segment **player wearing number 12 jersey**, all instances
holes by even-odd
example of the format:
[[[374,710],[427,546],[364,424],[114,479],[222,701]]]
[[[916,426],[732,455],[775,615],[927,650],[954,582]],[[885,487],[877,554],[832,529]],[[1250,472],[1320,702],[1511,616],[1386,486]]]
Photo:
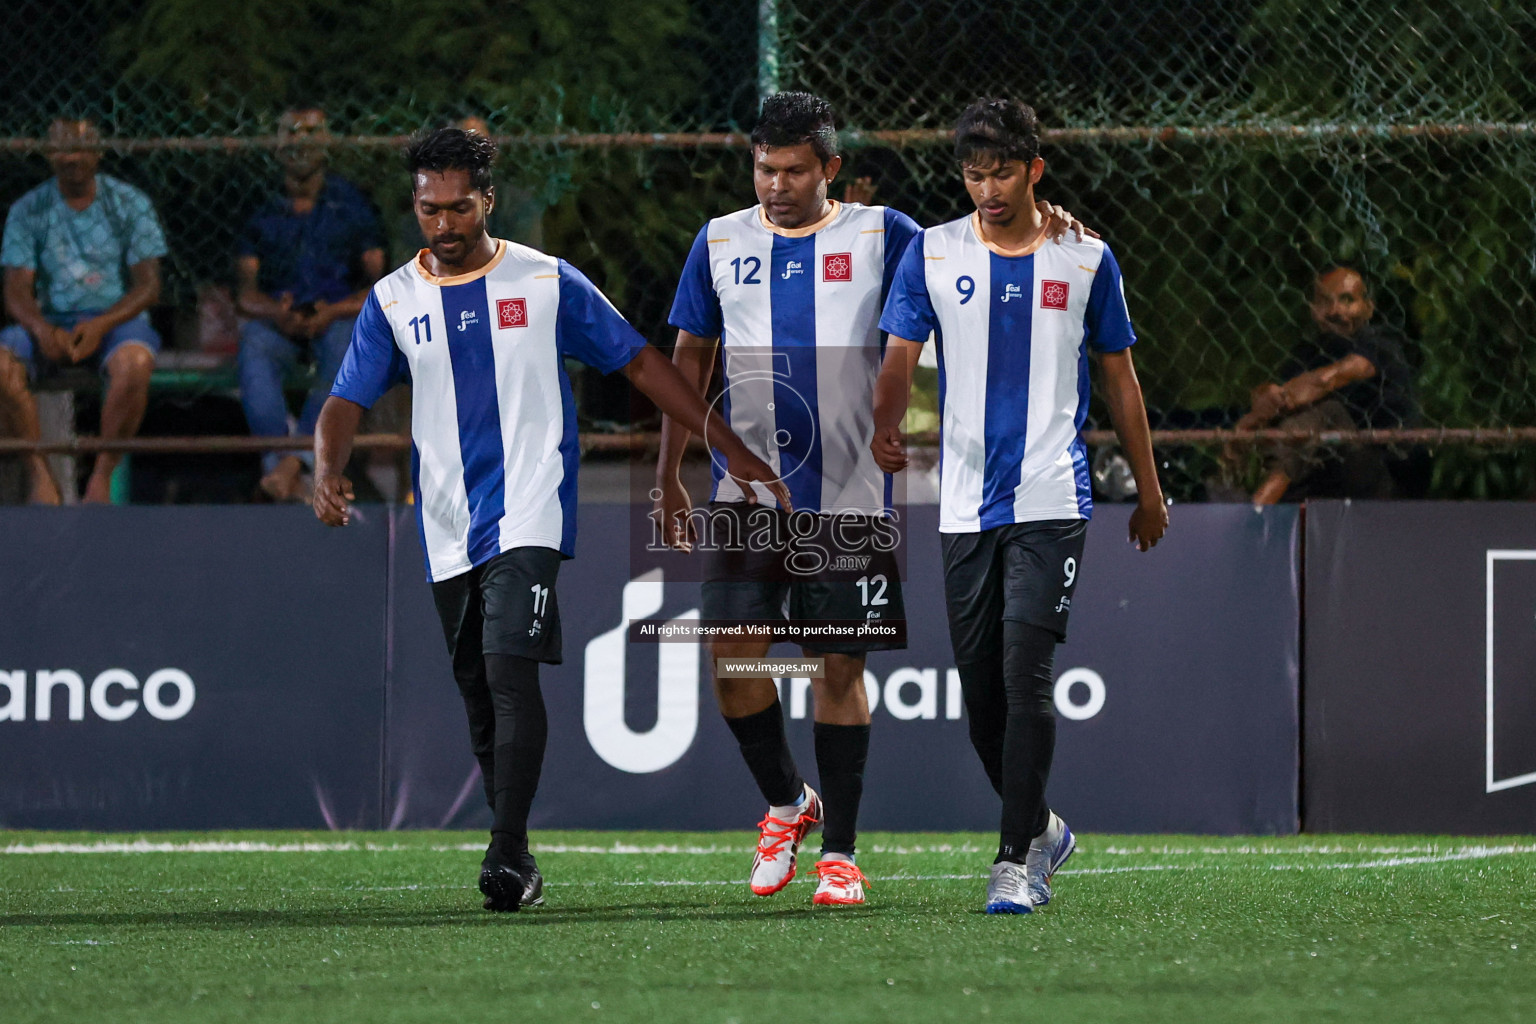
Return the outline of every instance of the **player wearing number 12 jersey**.
[[[883,350],[878,313],[902,255],[918,227],[895,209],[834,202],[826,194],[841,165],[832,107],[816,95],[792,91],[767,98],[751,137],[757,205],[707,222],[685,263],[670,319],[679,332],[674,361],[702,395],[709,385],[719,348],[722,414],[752,449],[774,467],[794,497],[794,520],[773,508],[743,509],[744,489],[717,471],[707,514],[695,515],[677,474],[688,432],[664,421],[656,509],[670,543],[709,542],[702,594],[703,619],[730,622],[791,619],[804,623],[904,620],[901,584],[888,542],[891,482],[869,453],[872,393]],[[709,650],[720,708],[767,803],[749,882],[756,895],[776,894],[794,877],[799,843],[825,820],[814,904],[844,905],[864,902],[863,877],[854,863],[856,826],[869,741],[870,717],[863,681],[866,652],[898,645],[880,638],[805,643],[803,653],[824,657],[825,677],[812,681],[815,750],[821,795],[805,785],[788,746],[781,705],[771,678],[720,678],[716,658],[762,658],[768,641],[715,641]],[[842,572],[796,551],[830,551],[858,568]],[[1070,218],[1053,222],[1064,232]]]
[[[1026,913],[1050,901],[1050,877],[1072,852],[1076,840],[1044,799],[1055,739],[1053,668],[1054,646],[1064,639],[1092,505],[1086,450],[1081,437],[1089,400],[1088,354],[1098,354],[1108,409],[1138,484],[1139,503],[1130,520],[1131,541],[1146,551],[1162,536],[1168,520],[1156,474],[1142,394],[1131,362],[1132,331],[1117,263],[1108,246],[1093,238],[1044,247],[1044,225],[1034,208],[1033,189],[1044,171],[1034,110],[1009,100],[986,100],[967,108],[956,130],[956,154],[977,213],[922,232],[904,254],[880,322],[891,338],[875,397],[873,453],[883,470],[898,471],[906,462],[900,426],[921,345],[932,332],[938,346],[942,440],[940,531],[950,632],[975,748],[1003,803],[998,854],[991,870],[985,907],[988,913]]]
[[[429,248],[372,287],[317,427],[315,512],[328,525],[346,525],[352,486],[342,475],[362,413],[397,380],[413,381],[412,450],[415,504],[431,584],[493,817],[492,838],[478,878],[486,910],[510,911],[542,902],[542,879],[528,847],[527,817],[541,771],[547,735],[546,711],[538,683],[538,665],[562,660],[556,578],[561,560],[575,554],[578,444],[574,400],[562,360],[572,357],[605,373],[621,371],[660,408],[694,430],[704,430],[727,461],[727,474],[786,502],[789,495],[766,464],[750,452],[658,351],[650,347],[586,278],[563,260],[487,235],[486,224],[495,200],[490,167],[497,148],[484,135],[446,127],[415,138],[408,153],[414,209]]]

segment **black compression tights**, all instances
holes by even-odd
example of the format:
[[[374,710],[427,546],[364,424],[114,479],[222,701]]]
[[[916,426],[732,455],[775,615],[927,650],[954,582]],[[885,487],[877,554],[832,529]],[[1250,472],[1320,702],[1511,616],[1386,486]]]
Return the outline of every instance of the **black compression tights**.
[[[547,741],[547,712],[539,685],[537,661],[515,656],[486,654],[484,660],[489,701],[470,708],[471,728],[486,784],[487,797],[493,811],[493,841],[507,853],[524,852],[527,847],[527,821],[531,803],[538,785]]]
[[[969,720],[971,739],[991,783],[1003,800],[999,848],[1018,851],[1018,860],[1031,840],[1045,830],[1049,813],[1044,795],[1054,751],[1056,727],[1054,705],[1053,667],[1056,638],[1050,631],[1023,623],[1005,621],[1002,656],[958,666]]]

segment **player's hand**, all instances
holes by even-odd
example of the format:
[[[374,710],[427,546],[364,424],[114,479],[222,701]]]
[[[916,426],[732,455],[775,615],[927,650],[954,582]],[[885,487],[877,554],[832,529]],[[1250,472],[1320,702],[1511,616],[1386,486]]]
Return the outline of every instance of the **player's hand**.
[[[38,338],[38,346],[44,356],[55,363],[73,362],[72,346],[74,336],[72,331],[50,325]]]
[[[692,510],[691,498],[680,480],[674,475],[672,480],[658,487],[652,513],[661,528],[664,546],[687,552],[691,551],[693,542],[697,540],[697,528],[689,514]]]
[[[108,326],[96,317],[80,322],[74,329],[69,342],[69,352],[71,361],[77,363],[90,357],[98,351],[108,330]]]
[[[877,428],[872,439],[870,446],[875,462],[883,472],[896,473],[906,468],[909,460],[906,452],[904,436],[898,427]]]
[[[349,525],[350,517],[350,503],[355,497],[352,484],[346,476],[339,475],[317,476],[314,486],[313,508],[318,518],[327,525],[336,527]]]
[[[1131,516],[1129,524],[1129,538],[1131,543],[1144,553],[1156,545],[1166,532],[1169,521],[1168,509],[1160,493],[1141,498]]]
[[[1102,238],[1099,233],[1088,228],[1070,212],[1059,206],[1041,200],[1035,205],[1046,221],[1046,235],[1058,245],[1068,231],[1074,232],[1077,241],[1081,242],[1085,234],[1095,239]]]
[[[756,504],[757,498],[752,483],[762,483],[778,501],[781,509],[786,512],[792,511],[792,501],[787,487],[770,466],[741,444],[731,453],[727,455],[727,472],[742,487],[747,503]]]

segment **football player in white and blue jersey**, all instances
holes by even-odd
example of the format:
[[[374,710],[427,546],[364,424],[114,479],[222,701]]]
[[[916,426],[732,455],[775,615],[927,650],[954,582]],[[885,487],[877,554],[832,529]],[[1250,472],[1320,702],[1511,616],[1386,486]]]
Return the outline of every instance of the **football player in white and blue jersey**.
[[[574,400],[562,359],[574,358],[605,373],[620,370],[662,409],[693,430],[703,430],[727,463],[727,475],[749,487],[761,482],[778,501],[790,500],[772,469],[746,448],[659,351],[649,346],[584,275],[561,259],[488,235],[485,224],[496,200],[490,171],[496,148],[486,137],[454,127],[418,135],[408,151],[415,211],[429,248],[373,286],[355,325],[348,351],[317,425],[315,511],[330,526],[348,522],[351,485],[342,475],[362,413],[399,379],[411,379],[415,506],[430,580],[493,815],[492,839],[478,879],[487,910],[513,911],[542,901],[542,878],[528,849],[527,816],[539,779],[547,736],[546,711],[538,683],[538,664],[562,660],[556,583],[560,562],[574,554],[579,451]]]
[[[841,166],[833,113],[825,99],[792,91],[766,99],[751,137],[757,205],[707,222],[698,235],[685,263],[669,322],[680,331],[673,361],[702,395],[708,389],[719,352],[722,415],[751,448],[775,468],[793,496],[795,515],[787,515],[761,490],[757,509],[743,506],[750,493],[723,474],[717,458],[709,508],[695,513],[678,473],[689,431],[665,420],[658,472],[657,515],[672,544],[704,546],[703,619],[712,622],[901,623],[905,617],[895,557],[891,481],[870,455],[872,393],[884,345],[878,322],[885,294],[917,225],[900,211],[829,200],[828,187]],[[804,642],[803,653],[824,658],[825,677],[811,680],[815,747],[821,795],[805,784],[791,755],[775,683],[767,677],[713,679],[720,708],[768,805],[749,880],[754,894],[778,893],[794,877],[800,841],[825,821],[814,904],[846,905],[864,902],[863,877],[854,863],[857,818],[869,741],[870,716],[863,679],[866,652],[905,645],[901,640],[866,637]],[[763,657],[769,640],[730,640],[712,642],[709,659]],[[1058,234],[1072,221],[1055,218]]]
[[[1044,170],[1034,110],[1011,100],[982,100],[965,110],[956,130],[956,153],[976,213],[923,232],[907,247],[879,324],[891,337],[875,396],[873,454],[882,469],[895,473],[906,465],[901,425],[912,375],[925,340],[932,334],[939,352],[941,436],[941,545],[951,637],[974,745],[1003,805],[998,854],[990,873],[985,909],[989,913],[1026,913],[1050,901],[1050,879],[1076,846],[1071,831],[1046,803],[1045,791],[1055,743],[1053,657],[1065,633],[1092,505],[1088,461],[1081,433],[1089,409],[1089,353],[1097,354],[1106,404],[1138,485],[1138,505],[1130,520],[1130,540],[1145,552],[1166,530],[1167,514],[1155,469],[1145,409],[1129,350],[1135,341],[1117,262],[1108,246],[1093,237],[1050,247],[1032,193]]]

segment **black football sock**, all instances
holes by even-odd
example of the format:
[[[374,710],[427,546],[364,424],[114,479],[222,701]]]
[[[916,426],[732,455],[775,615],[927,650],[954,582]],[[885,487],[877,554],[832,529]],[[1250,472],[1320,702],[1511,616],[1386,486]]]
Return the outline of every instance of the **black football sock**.
[[[1007,710],[1003,682],[1003,661],[1000,653],[989,659],[958,665],[971,742],[995,791],[1002,795],[1003,750]]]
[[[547,714],[538,679],[538,662],[517,656],[485,655],[488,683],[496,713],[495,730],[492,843],[506,856],[515,858],[527,851],[527,822],[530,806],[538,786],[547,740]]]
[[[1002,788],[1003,804],[998,861],[1023,862],[1032,839],[1045,831],[1049,812],[1044,796],[1054,751],[1056,724],[1054,704],[1053,665],[1057,637],[1046,629],[1020,622],[1004,622],[1004,681],[1007,715],[1002,754]]]
[[[839,853],[854,856],[858,810],[862,795],[870,735],[870,725],[840,725],[817,722],[813,726],[816,758],[824,810],[823,853]]]
[[[798,802],[804,790],[804,782],[797,769],[788,745],[780,702],[776,699],[772,705],[760,712],[737,718],[725,717],[726,723],[736,738],[744,758],[762,794],[771,806],[786,806]]]

